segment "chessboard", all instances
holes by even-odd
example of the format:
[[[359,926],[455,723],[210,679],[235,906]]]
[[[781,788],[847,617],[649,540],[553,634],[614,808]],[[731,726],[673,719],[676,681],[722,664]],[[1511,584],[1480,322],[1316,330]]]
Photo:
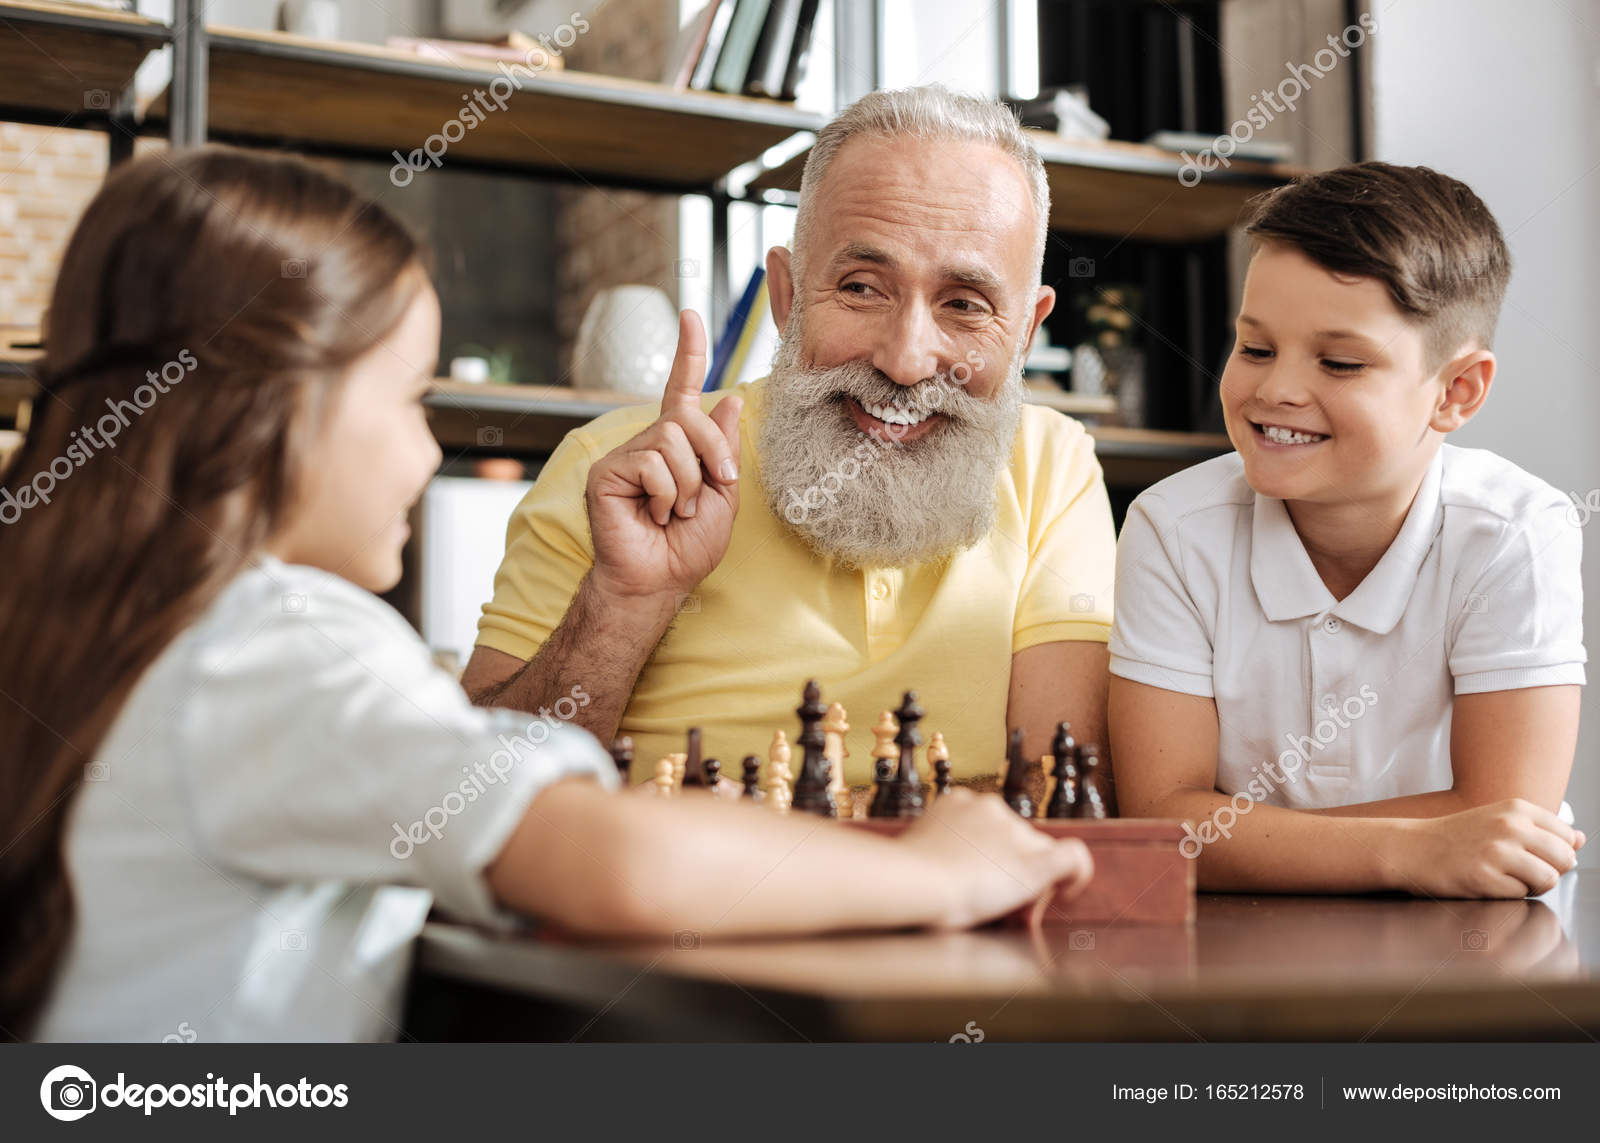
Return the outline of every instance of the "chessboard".
[[[657,797],[674,797],[686,790],[700,790],[721,798],[754,801],[778,813],[803,812],[845,821],[851,826],[890,836],[903,832],[936,799],[953,789],[949,752],[941,734],[933,734],[925,751],[926,781],[917,756],[923,745],[920,724],[925,715],[913,691],[905,692],[897,710],[883,710],[873,727],[875,780],[870,790],[852,790],[843,777],[844,739],[850,728],[845,710],[838,702],[824,707],[818,682],[807,681],[799,708],[799,774],[794,774],[794,751],[783,729],[775,730],[764,767],[758,754],[744,756],[738,782],[723,775],[720,759],[702,757],[701,729],[688,728],[684,751],[658,760],[650,783]],[[1161,820],[1109,818],[1099,783],[1100,750],[1095,743],[1076,744],[1068,723],[1061,722],[1052,740],[1050,753],[1038,761],[1024,758],[1021,729],[1010,731],[1001,796],[1011,809],[1051,836],[1078,838],[1088,846],[1096,869],[1089,885],[1071,898],[1048,892],[1012,919],[1032,924],[1193,924],[1196,886],[1195,863],[1181,853],[1182,822]],[[633,741],[623,736],[612,743],[611,754],[626,784],[634,761]]]

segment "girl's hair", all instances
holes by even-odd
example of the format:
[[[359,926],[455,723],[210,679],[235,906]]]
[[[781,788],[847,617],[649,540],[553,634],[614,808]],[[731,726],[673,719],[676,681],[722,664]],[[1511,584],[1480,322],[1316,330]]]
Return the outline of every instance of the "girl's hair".
[[[114,171],[81,217],[64,255],[48,313],[41,395],[25,442],[0,480],[0,647],[0,984],[0,1030],[24,1038],[42,1008],[74,924],[74,902],[62,847],[75,795],[117,714],[144,670],[250,561],[285,521],[335,387],[349,365],[394,330],[427,280],[420,243],[390,212],[301,161],[206,146],[134,160]]]

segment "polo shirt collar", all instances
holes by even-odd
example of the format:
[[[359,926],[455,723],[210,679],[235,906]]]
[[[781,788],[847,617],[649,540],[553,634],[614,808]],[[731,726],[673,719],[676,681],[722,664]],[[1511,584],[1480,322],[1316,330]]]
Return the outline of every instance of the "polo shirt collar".
[[[1401,528],[1385,554],[1358,587],[1342,601],[1335,601],[1309,558],[1282,501],[1257,494],[1253,510],[1251,572],[1252,585],[1267,619],[1275,622],[1329,612],[1378,635],[1391,631],[1405,611],[1423,562],[1431,548],[1439,527],[1443,450],[1436,451]]]

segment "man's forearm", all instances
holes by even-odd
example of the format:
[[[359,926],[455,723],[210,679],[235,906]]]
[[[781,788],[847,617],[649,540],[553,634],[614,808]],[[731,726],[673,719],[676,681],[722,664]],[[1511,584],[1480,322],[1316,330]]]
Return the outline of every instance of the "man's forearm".
[[[571,720],[607,743],[615,736],[641,670],[675,615],[670,600],[623,599],[606,596],[585,576],[563,619],[533,659],[502,683],[472,696],[474,703],[506,707],[532,712],[551,707],[577,685],[590,697]]]

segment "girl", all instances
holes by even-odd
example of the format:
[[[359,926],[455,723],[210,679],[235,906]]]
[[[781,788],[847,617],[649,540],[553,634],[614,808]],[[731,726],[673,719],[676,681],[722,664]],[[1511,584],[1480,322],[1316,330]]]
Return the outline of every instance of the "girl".
[[[1014,909],[1057,881],[1082,884],[1090,870],[1083,846],[1047,840],[990,797],[947,797],[897,843],[692,795],[666,802],[617,796],[609,755],[555,711],[538,716],[473,708],[399,616],[371,595],[397,582],[407,513],[440,461],[419,402],[434,373],[441,317],[416,241],[387,211],[298,161],[207,147],[132,161],[108,178],[69,242],[51,304],[41,403],[30,434],[0,483],[0,644],[0,1024],[11,1036],[47,1039],[394,1039],[408,945],[433,901],[461,918],[502,926],[528,914],[592,936],[657,936],[688,927],[715,936],[792,934],[845,928],[974,925]],[[583,704],[586,663],[571,663],[570,703]]]

